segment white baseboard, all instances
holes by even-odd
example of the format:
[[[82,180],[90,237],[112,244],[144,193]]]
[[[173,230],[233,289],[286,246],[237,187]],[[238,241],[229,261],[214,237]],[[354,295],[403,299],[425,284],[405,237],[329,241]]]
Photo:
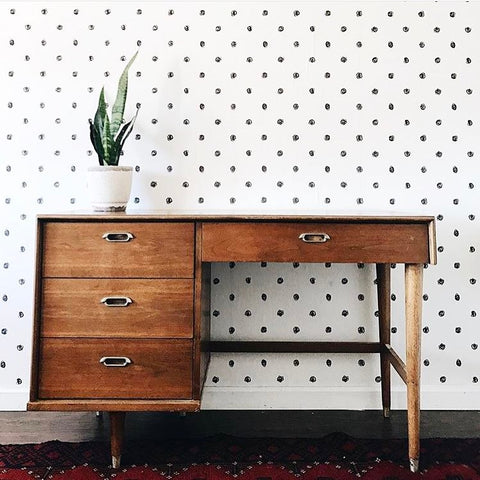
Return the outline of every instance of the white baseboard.
[[[283,387],[273,388],[257,388],[253,389],[233,387],[204,387],[202,399],[202,410],[262,410],[275,409],[298,410],[378,410],[382,409],[380,390],[373,390],[358,388],[333,388],[318,390],[299,388],[287,388]],[[478,410],[480,403],[480,390],[467,391],[463,390],[454,390],[442,391],[425,388],[421,395],[421,409],[426,410]],[[392,409],[406,410],[406,394],[404,390],[394,390],[392,394]]]
[[[299,388],[287,388],[283,387],[273,388],[258,388],[253,389],[233,387],[205,387],[202,398],[202,410],[262,410],[275,409],[298,410],[377,410],[381,409],[380,391],[358,388],[334,388],[318,390]],[[480,402],[480,390],[451,389],[442,391],[426,387],[421,392],[421,409],[426,410],[479,410]],[[0,411],[25,411],[29,396],[28,392],[18,392],[2,391],[0,395]],[[392,395],[392,409],[402,410],[406,408],[406,395],[404,390],[393,390]]]
[[[480,411],[480,388],[465,389],[461,387],[456,388],[451,388],[447,390],[440,390],[426,387],[422,389],[421,398],[421,408],[424,410],[470,410]]]

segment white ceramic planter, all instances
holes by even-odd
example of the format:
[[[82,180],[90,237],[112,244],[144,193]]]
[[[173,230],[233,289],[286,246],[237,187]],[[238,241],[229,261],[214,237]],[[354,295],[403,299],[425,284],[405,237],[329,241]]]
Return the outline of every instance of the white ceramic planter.
[[[133,167],[119,166],[97,166],[95,167],[89,167],[87,175],[88,191],[92,207],[94,211],[104,212],[125,211],[130,196],[132,180]]]

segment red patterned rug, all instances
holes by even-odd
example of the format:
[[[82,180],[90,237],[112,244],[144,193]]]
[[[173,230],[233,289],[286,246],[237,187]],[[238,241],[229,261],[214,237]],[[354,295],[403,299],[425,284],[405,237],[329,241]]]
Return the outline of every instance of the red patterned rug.
[[[38,444],[0,446],[0,480],[211,480],[380,480],[480,480],[480,439],[422,439],[420,474],[410,473],[407,466],[407,440],[363,440],[336,433],[320,439],[281,439],[235,438],[227,436],[217,436],[209,438],[127,443],[122,461],[125,466],[117,471],[109,467],[109,445],[101,442],[69,443],[55,441]]]

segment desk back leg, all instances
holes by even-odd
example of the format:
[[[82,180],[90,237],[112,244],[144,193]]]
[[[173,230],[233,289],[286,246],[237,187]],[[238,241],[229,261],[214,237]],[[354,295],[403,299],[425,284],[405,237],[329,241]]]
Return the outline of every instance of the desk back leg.
[[[391,400],[391,365],[385,345],[389,345],[391,341],[391,305],[390,301],[391,293],[391,264],[376,264],[378,305],[379,321],[379,338],[381,345],[380,361],[381,363],[381,377],[382,397],[383,415],[386,419],[390,416]]]

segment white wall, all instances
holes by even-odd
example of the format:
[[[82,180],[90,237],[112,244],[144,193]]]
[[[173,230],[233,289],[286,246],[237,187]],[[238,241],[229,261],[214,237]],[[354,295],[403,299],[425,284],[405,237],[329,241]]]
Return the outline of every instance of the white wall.
[[[0,120],[0,409],[23,409],[28,398],[32,316],[35,214],[86,208],[85,169],[96,162],[88,138],[88,118],[93,116],[100,87],[104,84],[111,101],[125,60],[140,50],[130,75],[130,114],[137,102],[142,104],[134,135],[127,143],[123,163],[137,166],[130,209],[194,210],[207,213],[219,210],[237,213],[249,211],[302,213],[387,212],[437,215],[439,262],[425,271],[423,354],[423,409],[476,409],[480,403],[480,345],[478,272],[480,267],[478,190],[480,4],[476,2],[276,2],[272,1],[202,2],[116,2],[0,1]],[[216,338],[256,338],[376,340],[374,272],[371,266],[279,265],[218,265],[214,269],[214,334]],[[221,355],[216,356],[210,369],[204,401],[205,408],[379,408],[378,360],[372,355]],[[394,344],[403,352],[402,275],[399,266],[393,273]],[[403,387],[395,380],[394,406],[405,407]]]

